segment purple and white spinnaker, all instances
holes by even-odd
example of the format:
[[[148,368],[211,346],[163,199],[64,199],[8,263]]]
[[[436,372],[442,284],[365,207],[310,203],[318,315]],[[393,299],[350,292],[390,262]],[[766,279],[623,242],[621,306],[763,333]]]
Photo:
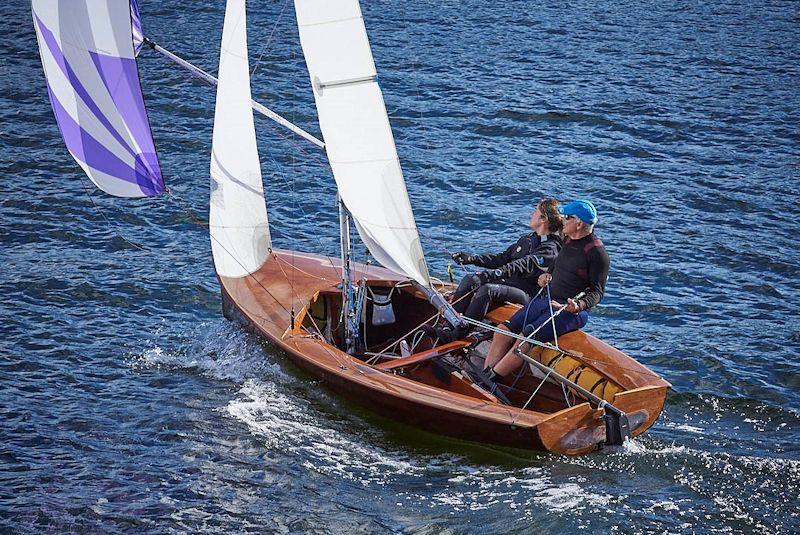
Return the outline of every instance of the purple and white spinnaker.
[[[133,45],[134,49],[134,54],[137,58],[143,44],[144,37],[137,0],[130,0],[131,24]]]
[[[132,30],[132,7],[127,0],[32,0],[33,18],[51,103],[66,146],[72,155],[93,182],[106,193],[121,197],[140,197],[159,195],[165,188],[143,100],[135,57]]]

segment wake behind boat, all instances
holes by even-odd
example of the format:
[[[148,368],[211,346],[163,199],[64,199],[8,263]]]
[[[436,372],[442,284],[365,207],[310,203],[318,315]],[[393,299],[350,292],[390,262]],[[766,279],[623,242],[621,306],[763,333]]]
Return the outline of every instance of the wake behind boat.
[[[431,279],[417,230],[358,1],[295,1],[299,30],[324,142],[251,100],[244,0],[227,1],[218,80],[142,37],[136,1],[82,0],[67,8],[55,0],[33,0],[33,14],[51,101],[67,148],[95,184],[109,194],[126,197],[155,196],[165,189],[141,94],[135,57],[143,42],[218,88],[211,156],[210,239],[226,317],[240,321],[289,354],[293,361],[348,397],[378,412],[443,434],[515,447],[578,454],[643,433],[659,418],[669,384],[641,364],[585,332],[577,331],[559,337],[556,346],[529,339],[522,345],[528,365],[493,391],[479,380],[487,343],[475,336],[439,345],[421,329],[440,319],[456,326],[464,321],[443,295],[453,288]],[[326,150],[339,195],[341,258],[273,249],[256,143],[253,108]],[[353,227],[381,267],[352,262],[350,233]],[[517,310],[512,304],[493,309],[482,326],[490,332]]]

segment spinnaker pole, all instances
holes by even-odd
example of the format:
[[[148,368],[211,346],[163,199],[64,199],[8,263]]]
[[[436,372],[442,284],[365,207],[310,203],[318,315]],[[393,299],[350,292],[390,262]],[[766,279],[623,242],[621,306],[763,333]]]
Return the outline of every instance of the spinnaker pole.
[[[184,69],[191,74],[212,86],[218,86],[218,79],[207,72],[159,45],[145,36],[142,43]],[[460,316],[440,293],[431,286],[427,286],[415,281],[414,285],[426,296],[429,301],[453,327],[459,327],[465,325]],[[298,135],[309,141],[319,148],[325,150],[326,146],[324,142],[284,118],[258,102],[252,99],[252,106],[254,110],[283,126]],[[343,247],[342,251],[343,269],[350,264],[349,253],[349,223],[352,217],[339,199],[340,215],[340,227],[342,223],[342,210],[344,210],[347,221],[347,262],[345,260],[344,233],[342,237]],[[351,336],[354,348],[357,340],[358,330],[357,324],[354,329],[350,326],[346,330],[346,334]],[[353,290],[352,279],[348,284],[343,286],[343,294],[346,300],[349,288],[350,298],[353,298]],[[356,304],[352,301],[343,303],[349,307],[344,309],[353,312],[352,307]],[[345,321],[346,325],[350,325],[350,321]],[[346,318],[350,318],[349,314]]]
[[[210,74],[152,41],[152,40],[144,36],[143,44],[162,55],[198,78],[213,86],[218,86],[218,79]],[[255,111],[267,117],[314,144],[323,150],[326,144],[322,141],[268,108],[252,99],[252,106]]]

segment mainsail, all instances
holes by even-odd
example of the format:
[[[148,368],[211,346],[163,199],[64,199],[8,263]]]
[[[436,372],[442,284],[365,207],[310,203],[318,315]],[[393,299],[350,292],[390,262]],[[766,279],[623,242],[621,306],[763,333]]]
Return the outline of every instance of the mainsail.
[[[117,0],[32,0],[33,18],[51,103],[65,143],[71,154],[89,177],[100,189],[112,195],[123,197],[140,197],[161,194],[165,188],[144,105],[133,47],[131,7],[127,1]]]
[[[321,129],[325,141],[327,153],[341,198],[352,215],[361,238],[379,263],[426,286],[430,286],[430,279],[392,134],[358,0],[294,0],[301,43],[312,84]]]
[[[209,227],[215,268],[220,276],[243,277],[257,270],[268,257],[271,244],[252,110],[246,32],[245,0],[227,0],[221,48],[211,158],[211,190]]]

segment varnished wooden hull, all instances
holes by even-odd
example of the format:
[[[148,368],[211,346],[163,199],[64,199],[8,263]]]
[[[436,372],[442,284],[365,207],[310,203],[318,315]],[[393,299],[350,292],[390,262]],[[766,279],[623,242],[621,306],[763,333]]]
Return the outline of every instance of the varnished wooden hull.
[[[604,412],[584,403],[550,413],[514,408],[466,391],[466,395],[413,380],[402,375],[381,370],[345,353],[318,337],[312,336],[300,326],[305,307],[320,292],[333,292],[340,281],[341,271],[338,259],[288,251],[274,251],[270,259],[251,277],[236,279],[220,277],[225,316],[239,321],[288,354],[299,367],[319,377],[335,391],[385,416],[438,433],[465,439],[519,448],[541,450],[570,454],[582,454],[597,448],[605,439]],[[584,353],[610,370],[615,367],[623,369],[619,381],[625,388],[614,401],[614,405],[634,415],[632,435],[641,434],[655,422],[663,406],[669,383],[624,354],[583,332],[574,332],[559,338],[560,346]],[[357,266],[358,273],[364,271],[369,281],[400,281],[396,274],[379,267]]]

